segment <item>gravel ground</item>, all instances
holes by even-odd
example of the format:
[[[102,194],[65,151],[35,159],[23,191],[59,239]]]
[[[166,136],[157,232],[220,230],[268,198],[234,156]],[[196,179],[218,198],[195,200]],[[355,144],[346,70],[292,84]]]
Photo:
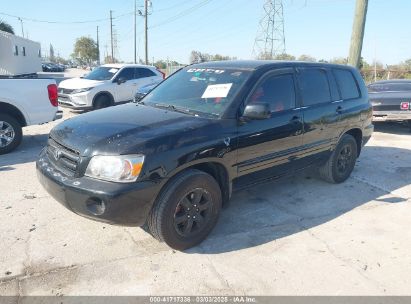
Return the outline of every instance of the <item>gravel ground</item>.
[[[14,152],[0,157],[0,295],[251,295],[409,295],[411,283],[411,231],[409,227],[411,212],[411,135],[405,127],[396,124],[378,125],[372,139],[364,149],[351,178],[343,184],[331,185],[304,174],[234,193],[230,207],[224,211],[216,228],[207,240],[197,247],[184,252],[177,252],[156,241],[141,229],[113,226],[91,221],[71,213],[49,196],[36,180],[35,161],[40,150],[46,143],[48,132],[57,122],[44,125],[25,128],[23,144]],[[65,119],[76,114],[65,110]]]

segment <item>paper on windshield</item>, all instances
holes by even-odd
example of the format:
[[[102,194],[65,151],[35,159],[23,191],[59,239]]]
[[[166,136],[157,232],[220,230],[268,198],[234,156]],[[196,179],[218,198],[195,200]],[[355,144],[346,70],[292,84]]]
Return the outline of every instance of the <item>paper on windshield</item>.
[[[209,85],[204,92],[201,98],[223,98],[227,97],[232,85],[232,83],[226,83],[228,84],[223,84]]]
[[[120,69],[113,68],[108,71],[113,74],[114,74]]]

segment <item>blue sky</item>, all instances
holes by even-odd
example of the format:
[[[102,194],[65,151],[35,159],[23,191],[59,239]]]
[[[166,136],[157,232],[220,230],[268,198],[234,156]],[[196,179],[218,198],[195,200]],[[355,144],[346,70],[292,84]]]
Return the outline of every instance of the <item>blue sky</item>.
[[[252,51],[264,0],[152,0],[152,14],[149,18],[149,60],[168,59],[188,63],[191,50],[234,56],[243,59],[252,58]],[[17,1],[3,1],[0,12],[32,19],[66,22],[106,19],[98,22],[75,24],[43,23],[24,20],[24,28],[28,33],[30,39],[41,42],[44,49],[48,49],[50,42],[61,56],[68,57],[72,52],[75,39],[81,36],[89,36],[95,38],[97,24],[100,28],[101,53],[105,53],[105,45],[109,46],[109,9],[113,10],[115,28],[118,35],[118,51],[120,59],[126,61],[133,61],[133,19],[132,15],[134,0],[73,0],[69,1],[53,0],[21,0]],[[283,0],[284,4],[286,51],[296,56],[306,54],[322,59],[347,56],[351,33],[355,0]],[[411,0],[370,0],[369,5],[363,50],[363,57],[370,62],[375,58],[385,64],[393,64],[411,58],[411,19],[409,15],[411,11]],[[137,17],[138,37],[138,56],[144,58],[143,18]],[[0,14],[1,18],[13,26],[17,34],[21,34],[20,22],[15,18]],[[143,6],[143,0],[136,0],[139,6]]]

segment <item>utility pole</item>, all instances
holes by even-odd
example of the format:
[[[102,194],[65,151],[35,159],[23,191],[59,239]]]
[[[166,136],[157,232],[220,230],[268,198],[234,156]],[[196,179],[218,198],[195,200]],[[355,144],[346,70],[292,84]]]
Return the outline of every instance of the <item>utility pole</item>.
[[[99,38],[99,26],[97,26],[97,64],[100,65],[100,53]]]
[[[355,13],[352,32],[351,40],[351,44],[349,52],[349,57],[348,62],[349,64],[358,68],[360,67],[361,54],[363,42],[365,25],[366,21],[366,17],[368,4],[368,0],[357,0],[356,3]]]
[[[112,10],[110,10],[110,29],[111,45],[111,60],[113,64],[114,61],[114,52],[113,35],[113,23]]]
[[[137,7],[137,0],[135,0],[134,3],[134,64],[138,63],[137,62],[137,38],[136,29]]]
[[[263,59],[273,59],[277,55],[284,54],[285,52],[284,16],[283,11],[283,0],[266,0],[263,9],[263,16],[259,23],[259,29],[257,33],[253,49],[253,55],[258,58]]]
[[[18,17],[18,19],[21,23],[21,26],[22,36],[24,39],[24,31],[23,22],[22,18]]]
[[[149,64],[148,53],[148,0],[145,0],[145,5],[144,9],[145,11],[144,15],[145,21],[145,64],[147,65]]]

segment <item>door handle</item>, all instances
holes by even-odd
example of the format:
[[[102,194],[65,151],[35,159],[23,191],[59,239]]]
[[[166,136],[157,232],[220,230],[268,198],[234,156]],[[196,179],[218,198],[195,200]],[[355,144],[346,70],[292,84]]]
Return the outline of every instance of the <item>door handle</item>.
[[[337,115],[338,114],[341,114],[343,110],[344,109],[340,106],[338,106],[336,110]]]
[[[290,121],[292,123],[296,124],[301,122],[301,117],[297,116],[293,116]]]

